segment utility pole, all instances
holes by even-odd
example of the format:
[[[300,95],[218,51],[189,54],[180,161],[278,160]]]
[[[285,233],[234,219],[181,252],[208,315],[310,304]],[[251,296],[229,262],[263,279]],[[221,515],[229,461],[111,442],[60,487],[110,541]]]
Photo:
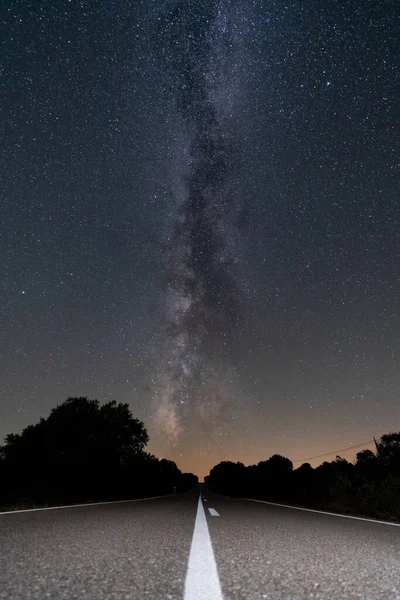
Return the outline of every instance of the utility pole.
[[[379,447],[377,442],[374,436],[373,438],[375,445],[378,456],[379,454]]]

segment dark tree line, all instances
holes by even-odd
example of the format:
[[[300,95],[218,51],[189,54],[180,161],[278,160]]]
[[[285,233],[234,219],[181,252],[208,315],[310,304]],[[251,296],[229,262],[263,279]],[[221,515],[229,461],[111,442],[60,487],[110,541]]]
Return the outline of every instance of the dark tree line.
[[[205,480],[205,484],[215,492],[230,496],[254,498],[312,507],[381,519],[395,519],[400,521],[400,432],[384,434],[377,444],[376,453],[366,449],[358,453],[354,464],[338,456],[331,462],[325,462],[314,469],[308,462],[295,469],[288,458],[276,454],[265,461],[247,467],[241,462],[222,462],[214,466]]]
[[[143,422],[132,417],[128,405],[112,401],[101,406],[97,400],[91,400],[86,397],[67,398],[67,400],[52,410],[47,419],[41,418],[37,424],[26,427],[21,434],[9,434],[0,448],[0,506],[55,504],[123,499],[169,494],[186,492],[197,485],[198,477],[190,473],[182,473],[173,461],[157,458],[144,450],[149,438]]]

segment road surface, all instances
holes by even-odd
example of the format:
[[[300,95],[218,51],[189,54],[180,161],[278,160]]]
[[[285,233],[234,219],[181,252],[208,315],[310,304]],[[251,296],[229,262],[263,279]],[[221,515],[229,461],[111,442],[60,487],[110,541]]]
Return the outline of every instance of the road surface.
[[[0,599],[68,600],[73,599],[98,600],[140,600],[144,599],[187,600],[400,600],[400,526],[317,513],[240,499],[232,499],[216,495],[202,487],[203,499],[199,501],[199,492],[138,501],[0,514]]]

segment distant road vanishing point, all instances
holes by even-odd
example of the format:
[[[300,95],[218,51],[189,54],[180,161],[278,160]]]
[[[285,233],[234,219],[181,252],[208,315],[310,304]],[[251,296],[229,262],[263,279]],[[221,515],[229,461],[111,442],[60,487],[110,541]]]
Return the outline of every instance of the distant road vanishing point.
[[[245,499],[233,499],[214,494],[202,485],[187,494],[148,499],[0,513],[0,600],[68,600],[72,599],[97,600],[263,600],[400,600],[400,525],[335,515]]]

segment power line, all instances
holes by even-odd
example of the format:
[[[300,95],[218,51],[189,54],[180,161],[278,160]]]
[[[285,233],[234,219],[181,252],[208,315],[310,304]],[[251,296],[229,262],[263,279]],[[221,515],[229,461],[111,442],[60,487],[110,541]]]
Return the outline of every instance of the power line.
[[[306,458],[302,459],[298,459],[291,462],[297,462],[306,461],[326,456],[333,454],[337,452],[342,452],[349,449],[357,448],[362,446],[366,446],[367,444],[372,443],[376,440],[373,439],[363,443],[353,446],[351,446],[323,454]]]

